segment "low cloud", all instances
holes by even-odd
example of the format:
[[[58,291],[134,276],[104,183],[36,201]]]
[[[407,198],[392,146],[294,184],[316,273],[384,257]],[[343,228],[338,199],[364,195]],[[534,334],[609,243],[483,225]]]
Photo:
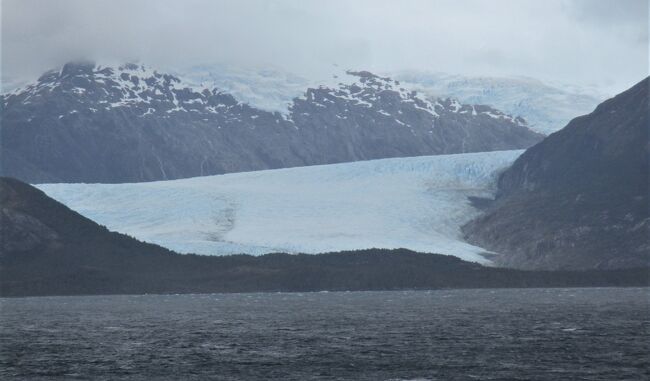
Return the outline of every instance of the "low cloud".
[[[378,0],[234,0],[228,1],[172,0],[2,0],[2,80],[35,76],[45,70],[79,58],[120,61],[137,60],[160,66],[183,66],[201,63],[220,62],[281,68],[303,75],[323,75],[335,62],[344,67],[383,71],[416,70],[440,71],[474,75],[523,75],[578,84],[605,86],[613,91],[621,90],[648,75],[648,2],[644,0],[551,0],[547,1],[409,0],[400,1]]]

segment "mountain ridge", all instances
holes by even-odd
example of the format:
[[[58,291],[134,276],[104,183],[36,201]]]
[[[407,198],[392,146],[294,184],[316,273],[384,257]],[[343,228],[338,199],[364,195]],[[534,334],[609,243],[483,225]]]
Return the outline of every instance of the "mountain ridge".
[[[449,99],[433,102],[399,86],[399,82],[365,72],[350,72],[359,80],[355,84],[307,89],[304,96],[295,99],[288,115],[256,109],[216,89],[191,89],[174,76],[133,64],[116,67],[103,67],[87,62],[66,64],[60,71],[46,72],[37,83],[2,96],[2,173],[32,182],[127,182],[160,180],[254,170],[322,164],[381,158],[525,148],[540,140],[542,136],[528,129],[524,121],[485,106],[466,106]]]

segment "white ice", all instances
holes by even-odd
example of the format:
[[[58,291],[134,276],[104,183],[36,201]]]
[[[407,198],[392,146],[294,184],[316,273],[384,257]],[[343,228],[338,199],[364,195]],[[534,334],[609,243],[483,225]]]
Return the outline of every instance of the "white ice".
[[[468,201],[467,196],[492,197],[496,175],[520,155],[522,151],[495,152],[402,158],[251,172],[146,183],[120,184],[43,184],[37,186],[49,195],[89,218],[113,230],[184,253],[219,255],[238,253],[260,254],[272,252],[293,252],[314,253],[367,248],[406,248],[418,251],[454,255],[466,260],[488,263],[481,255],[485,250],[462,241],[459,227],[479,213]]]

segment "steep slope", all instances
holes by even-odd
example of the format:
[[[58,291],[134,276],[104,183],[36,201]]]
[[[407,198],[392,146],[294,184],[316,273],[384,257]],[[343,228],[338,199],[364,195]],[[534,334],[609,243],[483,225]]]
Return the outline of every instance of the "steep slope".
[[[648,161],[650,146],[648,138],[649,119],[648,79],[644,79],[632,88],[600,104],[593,113],[574,119],[563,129],[526,151],[499,179],[497,200],[487,213],[468,224],[464,229],[470,241],[503,254],[496,260],[503,265],[524,268],[607,268],[630,267],[650,264],[650,251],[649,166]]]
[[[525,148],[540,140],[541,136],[528,129],[524,121],[486,107],[462,105],[452,100],[432,102],[402,88],[394,81],[365,72],[351,73],[357,80],[355,84],[329,88],[308,89],[303,97],[294,100],[288,114],[272,113],[249,106],[218,90],[194,89],[186,86],[179,78],[132,64],[116,67],[103,67],[90,63],[71,63],[56,71],[46,73],[34,84],[2,96],[1,124],[2,173],[31,182],[134,182],[170,179],[253,170],[345,162],[381,158]]]
[[[112,229],[180,252],[219,255],[239,253],[258,254],[278,252],[322,253],[332,251],[378,248],[405,248],[417,251],[455,255],[466,260],[489,263],[482,255],[483,249],[464,243],[459,227],[477,215],[478,210],[471,205],[467,197],[492,197],[498,173],[510,165],[522,151],[495,152],[389,159],[319,166],[251,172],[147,183],[123,184],[44,184],[37,186],[52,197],[99,223]]]
[[[244,256],[214,257],[176,254],[154,245],[142,243],[123,235],[111,232],[63,206],[31,186],[13,179],[0,178],[0,296],[150,293],[193,293],[273,291],[378,290],[453,287],[531,287],[544,285],[567,286],[594,285],[647,285],[643,270],[599,273],[533,273],[487,268],[452,257],[430,254],[420,254],[405,250],[373,250],[315,255],[272,254],[259,257]]]
[[[523,117],[528,123],[530,128],[547,135],[560,129],[576,116],[583,115],[592,111],[605,97],[601,94],[595,93],[593,89],[551,85],[535,79],[518,77],[471,77],[438,73],[414,72],[393,73],[394,78],[398,79],[410,87],[430,96],[455,98],[462,102],[472,104],[486,104],[510,114]]]

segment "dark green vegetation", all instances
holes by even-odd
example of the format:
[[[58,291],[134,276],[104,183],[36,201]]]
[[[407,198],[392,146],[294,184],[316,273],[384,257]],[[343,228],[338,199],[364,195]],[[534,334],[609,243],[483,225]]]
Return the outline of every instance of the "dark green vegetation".
[[[647,269],[573,272],[530,272],[499,268],[487,268],[449,256],[417,253],[406,250],[370,250],[313,255],[272,254],[259,257],[243,255],[223,257],[180,255],[155,245],[140,242],[130,237],[109,231],[52,199],[32,186],[10,178],[0,178],[0,199],[1,211],[0,296],[144,293],[196,293],[219,292],[417,289],[444,288],[592,286],[637,286],[649,284]]]
[[[499,179],[497,199],[487,210],[485,214],[465,226],[464,230],[470,242],[502,254],[497,260],[499,265],[525,269],[606,269],[650,266],[650,241],[649,166],[650,142],[648,138],[650,106],[648,94],[649,79],[647,78],[628,90],[602,103],[591,114],[575,118],[567,126],[526,151]]]

